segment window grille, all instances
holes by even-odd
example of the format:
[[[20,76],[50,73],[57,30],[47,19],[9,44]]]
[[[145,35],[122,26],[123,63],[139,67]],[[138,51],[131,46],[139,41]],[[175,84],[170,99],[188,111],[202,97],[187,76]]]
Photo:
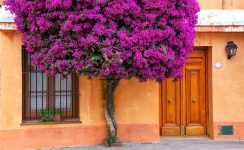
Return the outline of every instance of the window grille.
[[[37,68],[32,62],[29,54],[23,48],[22,53],[23,60],[22,62],[23,88],[22,86],[23,92],[23,121],[38,121],[41,117],[41,112],[45,110],[62,110],[62,118],[65,120],[70,120],[78,118],[78,79],[77,75],[71,75],[64,79],[60,74],[53,76],[48,76]]]

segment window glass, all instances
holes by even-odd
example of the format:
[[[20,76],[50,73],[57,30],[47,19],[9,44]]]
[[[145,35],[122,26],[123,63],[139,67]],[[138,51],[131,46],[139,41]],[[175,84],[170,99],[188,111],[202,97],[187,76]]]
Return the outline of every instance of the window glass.
[[[33,120],[37,120],[41,118],[41,112],[44,110],[51,110],[61,109],[63,113],[63,118],[78,118],[77,104],[78,106],[78,95],[77,90],[75,85],[77,83],[75,75],[71,75],[64,79],[61,75],[49,76],[39,70],[32,62],[29,55],[23,50],[23,89],[23,121]]]

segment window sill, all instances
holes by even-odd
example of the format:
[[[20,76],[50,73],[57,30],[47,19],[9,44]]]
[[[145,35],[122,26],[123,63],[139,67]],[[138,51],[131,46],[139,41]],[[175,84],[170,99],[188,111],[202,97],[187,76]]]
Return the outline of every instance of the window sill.
[[[45,122],[41,122],[37,120],[35,121],[24,121],[20,124],[21,126],[36,125],[53,125],[58,124],[56,125],[61,124],[80,124],[83,122],[78,119],[68,119],[70,120],[65,120],[58,122],[53,121]]]

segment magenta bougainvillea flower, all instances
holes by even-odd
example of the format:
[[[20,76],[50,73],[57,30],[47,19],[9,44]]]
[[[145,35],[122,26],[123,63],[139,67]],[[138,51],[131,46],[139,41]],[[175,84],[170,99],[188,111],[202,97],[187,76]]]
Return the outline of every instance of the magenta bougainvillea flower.
[[[91,77],[100,77],[108,79],[123,79],[135,77],[142,81],[149,80],[155,80],[160,81],[168,77],[178,78],[182,77],[182,68],[194,43],[194,38],[195,26],[197,22],[197,13],[199,9],[198,3],[194,0],[5,0],[5,3],[16,16],[15,21],[18,29],[22,34],[22,40],[33,61],[41,70],[52,75],[60,73],[65,76],[74,72]]]

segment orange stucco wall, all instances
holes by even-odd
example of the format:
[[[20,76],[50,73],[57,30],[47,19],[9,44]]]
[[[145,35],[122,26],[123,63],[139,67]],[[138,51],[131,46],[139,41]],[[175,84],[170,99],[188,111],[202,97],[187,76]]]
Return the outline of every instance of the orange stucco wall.
[[[1,74],[0,78],[1,82],[0,101],[0,128],[3,129],[7,129],[16,128],[19,123],[21,120],[21,106],[22,102],[21,90],[22,86],[21,81],[22,77],[21,72],[21,67],[19,67],[21,64],[21,52],[19,51],[21,48],[21,42],[20,35],[16,32],[0,32],[0,60]]]
[[[210,95],[208,99],[210,102],[210,122],[212,122],[212,126],[210,123],[210,128],[212,128],[212,137],[215,139],[244,139],[244,132],[243,134],[244,126],[244,78],[244,58],[243,60],[244,52],[243,50],[244,46],[244,33],[196,33],[195,46],[209,46],[209,54],[211,61],[210,67],[211,71],[209,75],[211,80],[209,89]],[[233,41],[237,43],[239,48],[238,48],[237,56],[228,61],[226,54],[225,47],[228,41]],[[226,124],[234,126],[234,136],[230,137],[226,136],[219,136],[219,127]],[[215,64],[219,62],[223,66],[220,68],[216,68]]]
[[[213,89],[212,93],[213,99],[213,109],[214,107],[213,115],[213,119],[218,122],[222,121],[223,122],[230,121],[244,122],[244,89],[244,58],[243,60],[244,52],[243,50],[244,46],[244,33],[198,33],[195,40],[197,45],[201,45],[213,47],[210,53],[212,53],[212,58],[213,62],[212,67],[212,85]],[[238,44],[239,49],[238,50],[237,55],[230,60],[227,59],[225,48],[227,42],[233,40]],[[218,62],[222,63],[222,68],[217,68],[213,65]]]
[[[80,111],[80,119],[81,123],[52,125],[21,125],[22,121],[22,86],[21,37],[19,33],[11,31],[0,31],[0,60],[1,74],[0,79],[1,83],[0,100],[0,142],[0,148],[9,145],[14,149],[18,148],[39,147],[74,145],[79,145],[96,144],[100,143],[104,140],[106,133],[106,129],[103,108],[103,81],[99,79],[90,80],[85,77],[80,77],[79,83],[80,91],[79,105]],[[115,101],[117,118],[119,125],[119,136],[122,141],[159,142],[159,134],[158,130],[159,114],[158,110],[159,106],[159,92],[158,94],[159,85],[154,82],[139,83],[136,79],[129,81],[121,81],[121,82],[116,92],[116,103]],[[53,141],[47,140],[46,136],[56,136],[59,132],[57,142]],[[77,131],[78,136],[69,136],[70,132],[66,134],[67,131],[75,133],[78,128],[81,130]],[[19,144],[11,145],[12,139],[19,139]],[[41,133],[37,137],[36,133]],[[88,139],[85,137],[87,136],[91,137]]]
[[[0,31],[0,149],[16,149],[74,145],[89,145],[102,143],[107,133],[104,117],[103,108],[103,82],[99,79],[88,80],[86,77],[80,77],[79,83],[80,91],[79,105],[80,119],[80,123],[59,124],[37,125],[21,125],[22,119],[22,99],[21,46],[21,35],[15,31]],[[208,92],[209,110],[208,133],[212,139],[244,139],[244,72],[244,33],[204,33],[196,33],[195,46],[201,46],[208,47]],[[119,126],[119,137],[122,141],[143,142],[155,142],[159,141],[159,105],[160,95],[159,84],[153,81],[144,83],[140,83],[135,79],[128,81],[121,81],[115,95],[116,115]],[[199,0],[202,9],[244,9],[244,0]],[[228,61],[225,50],[226,43],[231,40],[235,41],[239,48],[236,56],[232,59]],[[219,128],[222,125],[234,125],[234,136],[219,136]],[[222,63],[222,68],[217,68],[213,65],[218,62]]]
[[[21,43],[20,34],[16,32],[0,31],[0,112],[0,138],[1,140],[0,147],[7,147],[11,145],[12,149],[32,148],[56,146],[97,144],[102,142],[106,136],[106,128],[103,110],[103,81],[96,79],[90,80],[85,77],[80,77],[79,83],[80,87],[80,119],[81,123],[37,125],[21,125],[22,105],[22,98],[21,49]],[[209,96],[208,95],[210,117],[209,120],[209,133],[213,139],[244,139],[244,135],[243,131],[244,125],[244,78],[244,60],[242,57],[244,53],[242,50],[244,47],[244,33],[196,33],[195,46],[208,46],[208,56]],[[121,81],[115,95],[116,115],[119,125],[119,136],[122,141],[155,142],[159,141],[159,104],[160,96],[159,84],[153,81],[144,83],[140,83],[135,79],[128,81]],[[239,46],[237,56],[230,60],[227,59],[225,49],[226,43],[231,40],[235,41]],[[218,134],[220,125],[226,125],[224,124],[233,125],[235,130],[234,136],[221,136]],[[21,144],[15,145],[11,144],[15,138]],[[222,68],[214,68],[217,62],[222,64]],[[49,136],[57,138],[51,142],[47,140]],[[70,136],[71,133],[78,133],[74,136]],[[22,143],[29,143],[27,145]]]
[[[122,124],[158,124],[158,110],[153,108],[158,108],[158,102],[159,96],[158,91],[159,85],[154,82],[139,83],[137,80],[134,79],[130,81],[121,81],[115,95],[116,103],[115,101],[118,122]],[[99,79],[88,80],[86,77],[80,77],[80,92],[81,114],[80,112],[81,117],[81,121],[86,124],[104,123],[103,108],[103,93],[102,95],[103,87],[103,82]]]

